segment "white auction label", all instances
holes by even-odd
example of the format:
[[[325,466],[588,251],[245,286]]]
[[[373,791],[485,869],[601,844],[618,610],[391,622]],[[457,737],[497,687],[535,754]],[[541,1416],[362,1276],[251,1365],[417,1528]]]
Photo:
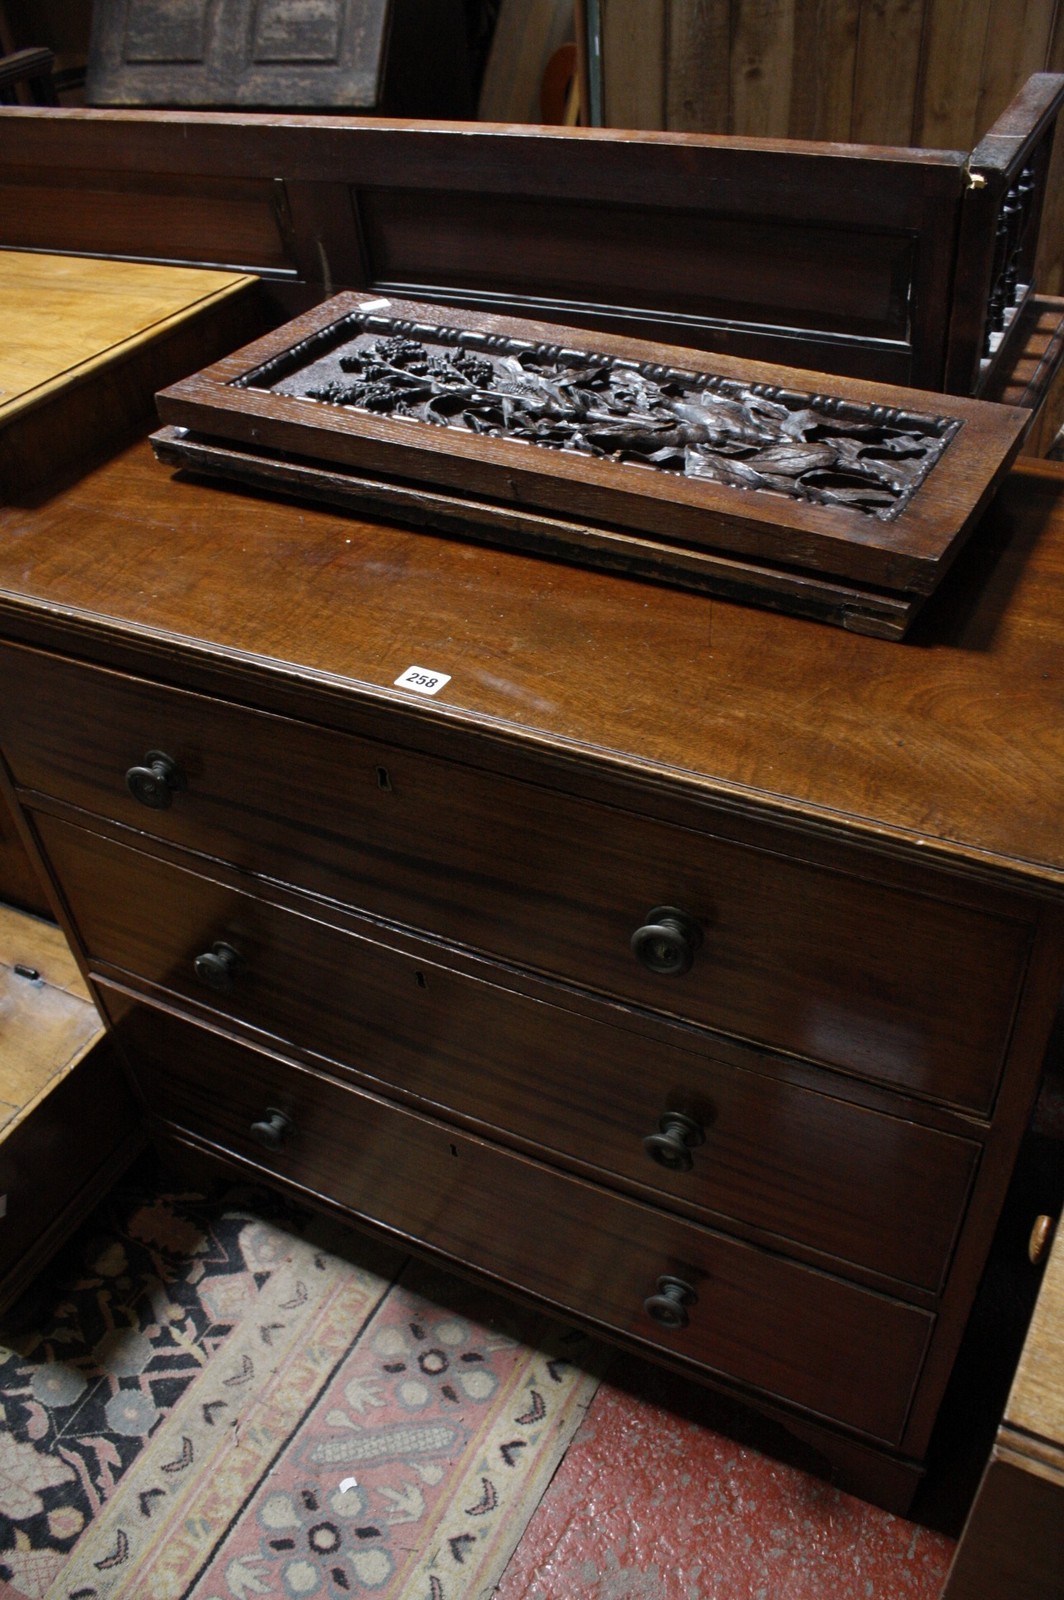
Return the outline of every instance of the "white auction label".
[[[424,695],[435,695],[451,680],[451,676],[417,666],[411,666],[405,670],[401,676],[394,681],[394,686],[409,689]]]

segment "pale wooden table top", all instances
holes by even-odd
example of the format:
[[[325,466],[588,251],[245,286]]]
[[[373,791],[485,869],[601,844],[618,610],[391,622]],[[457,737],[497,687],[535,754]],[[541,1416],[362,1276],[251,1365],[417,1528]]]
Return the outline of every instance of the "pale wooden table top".
[[[61,386],[78,379],[136,345],[161,335],[168,327],[212,303],[240,291],[255,280],[250,275],[178,266],[156,266],[133,262],[0,250],[0,317],[5,335],[0,343],[0,428],[24,410],[40,403]]]

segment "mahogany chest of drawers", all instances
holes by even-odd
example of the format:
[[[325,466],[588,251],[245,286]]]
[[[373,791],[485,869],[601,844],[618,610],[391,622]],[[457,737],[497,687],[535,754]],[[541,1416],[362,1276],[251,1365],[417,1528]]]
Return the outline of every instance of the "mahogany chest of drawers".
[[[140,445],[41,506],[0,511],[0,740],[10,797],[22,810],[153,1132],[162,1139],[280,1183],[764,1407],[824,1451],[845,1484],[900,1509],[913,1492],[1032,1101],[1064,970],[1059,689],[1064,483],[1047,471],[1014,474],[975,554],[910,647],[579,570],[171,478]]]

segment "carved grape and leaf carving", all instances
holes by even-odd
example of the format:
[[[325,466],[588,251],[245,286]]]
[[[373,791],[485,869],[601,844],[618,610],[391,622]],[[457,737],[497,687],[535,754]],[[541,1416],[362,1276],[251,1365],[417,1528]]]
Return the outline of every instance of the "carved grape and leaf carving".
[[[357,314],[331,330],[328,348],[304,348],[294,366],[294,353],[241,379],[239,384],[406,421],[453,428],[757,491],[851,509],[883,519],[896,517],[934,464],[958,424],[951,420],[705,375],[493,335]]]

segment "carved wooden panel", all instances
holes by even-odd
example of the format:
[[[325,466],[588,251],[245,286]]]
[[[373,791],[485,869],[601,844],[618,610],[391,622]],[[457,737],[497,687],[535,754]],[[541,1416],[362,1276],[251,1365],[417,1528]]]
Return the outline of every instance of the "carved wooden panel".
[[[499,509],[494,537],[506,543],[505,515],[516,510],[553,527],[559,551],[579,560],[597,532],[612,529],[622,541],[654,539],[662,549],[662,574],[671,570],[667,553],[737,556],[776,576],[844,582],[900,599],[908,609],[934,590],[1018,448],[1024,420],[1005,407],[836,378],[590,333],[365,295],[345,294],[157,397],[162,421],[193,432],[192,450],[205,440],[243,447],[242,461],[227,460],[230,473],[245,476],[249,445],[262,460],[328,464],[350,474],[355,498],[367,479],[405,485],[418,521],[432,523],[434,495],[443,490],[459,527],[465,502]],[[162,443],[166,459],[180,458],[188,437],[171,429]],[[492,538],[490,509],[479,536]]]
[[[86,96],[92,105],[217,107],[230,106],[333,108],[348,110],[401,109],[409,113],[458,115],[469,110],[468,74],[463,57],[462,8],[458,0],[419,0],[420,27],[410,25],[410,0],[96,0]]]

